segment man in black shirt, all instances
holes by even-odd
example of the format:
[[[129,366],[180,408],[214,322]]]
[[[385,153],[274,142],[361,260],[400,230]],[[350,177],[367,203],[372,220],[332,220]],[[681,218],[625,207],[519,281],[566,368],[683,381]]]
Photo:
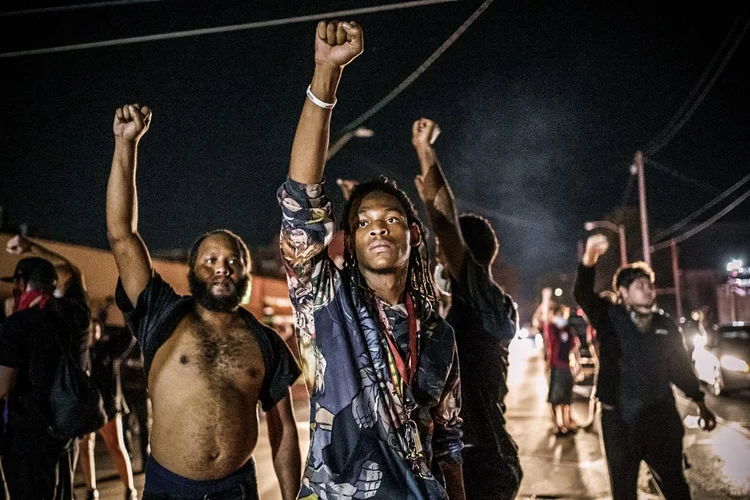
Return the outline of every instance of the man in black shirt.
[[[621,267],[613,278],[613,289],[618,293],[619,303],[614,304],[594,293],[595,267],[599,257],[608,249],[608,241],[602,234],[589,236],[575,284],[574,295],[595,329],[600,343],[600,362],[596,391],[601,407],[602,435],[614,500],[635,500],[637,496],[637,479],[641,459],[648,463],[666,499],[690,499],[690,491],[684,475],[682,440],[684,429],[675,405],[672,383],[697,404],[706,430],[712,430],[716,424],[715,416],[707,407],[686,351],[680,329],[668,316],[655,310],[654,273],[646,263],[638,262]]]
[[[137,229],[138,213],[135,180],[138,143],[149,127],[153,113],[146,107],[135,104],[120,107],[115,112],[113,128],[115,146],[107,193],[106,217],[109,241],[120,275],[116,293],[116,301],[142,348],[149,392],[153,405],[151,451],[146,468],[144,500],[177,498],[184,500],[210,497],[257,499],[257,484],[252,454],[258,439],[257,403],[261,403],[266,413],[274,465],[284,500],[294,499],[299,489],[301,473],[300,452],[289,387],[299,377],[300,371],[290,351],[276,332],[265,326],[240,305],[249,292],[251,262],[249,251],[240,237],[227,230],[210,231],[197,240],[189,254],[190,296],[181,296],[154,270],[149,253]]]
[[[498,244],[494,231],[486,219],[476,214],[457,215],[453,194],[438,161],[432,145],[440,131],[435,121],[423,118],[413,123],[412,142],[420,162],[421,174],[416,177],[415,182],[439,244],[438,256],[450,279],[451,304],[446,319],[455,331],[462,384],[462,407],[460,415],[463,419],[464,447],[462,452],[466,498],[502,500],[515,498],[522,476],[516,444],[506,430],[504,397],[507,393],[508,355],[507,347],[517,332],[517,310],[512,300],[492,278],[491,266],[497,254]]]
[[[48,433],[48,423],[42,415],[57,364],[64,348],[83,366],[87,351],[87,337],[90,315],[78,270],[73,267],[69,269],[75,279],[71,279],[62,298],[54,296],[57,274],[51,262],[39,257],[27,257],[18,262],[13,276],[2,280],[14,283],[15,313],[8,318],[0,333],[0,399],[9,396],[8,423],[3,444],[2,461],[9,495],[13,500],[30,499],[38,500],[69,499],[73,497],[75,440],[62,441]]]

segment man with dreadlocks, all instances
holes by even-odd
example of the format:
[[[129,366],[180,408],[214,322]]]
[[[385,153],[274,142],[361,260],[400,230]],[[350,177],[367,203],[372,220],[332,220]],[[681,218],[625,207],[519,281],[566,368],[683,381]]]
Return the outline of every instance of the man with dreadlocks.
[[[108,237],[120,275],[116,293],[117,304],[124,313],[129,327],[139,341],[144,357],[144,369],[153,408],[153,424],[150,437],[151,453],[147,462],[144,500],[227,498],[249,500],[258,498],[253,452],[258,438],[257,406],[259,401],[266,412],[274,466],[284,500],[295,498],[302,468],[289,387],[301,374],[282,338],[239,305],[250,291],[250,254],[244,241],[231,231],[221,229],[208,232],[197,239],[190,251],[188,278],[191,295],[181,296],[154,270],[149,253],[137,230],[138,210],[135,179],[138,143],[149,127],[152,115],[149,108],[135,104],[117,108],[114,120],[115,147],[107,191],[106,214]]]
[[[342,69],[363,51],[362,29],[354,22],[319,22],[315,39],[315,69],[294,139],[288,177],[277,193],[283,214],[281,244],[297,324],[296,329],[303,371],[310,396],[311,443],[299,498],[308,499],[464,499],[460,453],[461,449],[459,370],[453,329],[437,314],[437,300],[421,250],[423,230],[412,203],[393,183],[383,178],[356,186],[345,204],[341,222],[345,243],[344,268],[340,271],[328,256],[327,248],[334,234],[331,203],[324,193],[323,178],[331,114]]]
[[[448,279],[443,281],[451,302],[446,318],[455,331],[461,367],[460,374],[464,390],[461,414],[464,434],[463,466],[466,497],[475,500],[503,500],[515,498],[521,482],[522,472],[516,444],[505,428],[505,397],[507,393],[508,347],[518,328],[518,314],[513,301],[493,279],[492,266],[498,252],[497,238],[491,225],[483,216],[471,213],[457,214],[452,191],[432,145],[441,131],[436,123],[426,117],[415,121],[412,128],[412,142],[420,164],[420,174],[416,176],[415,182],[435,234],[438,258],[437,276],[442,266]]]

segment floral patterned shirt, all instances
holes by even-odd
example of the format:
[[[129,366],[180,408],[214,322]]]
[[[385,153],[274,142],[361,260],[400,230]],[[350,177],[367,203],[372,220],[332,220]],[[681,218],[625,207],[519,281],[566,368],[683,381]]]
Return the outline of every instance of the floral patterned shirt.
[[[380,319],[371,314],[354,281],[356,270],[346,268],[340,271],[328,256],[327,248],[335,231],[330,200],[324,195],[324,183],[304,185],[289,179],[277,191],[283,215],[280,243],[286,267],[291,300],[294,308],[300,361],[310,396],[310,423],[311,441],[299,499],[447,499],[439,466],[440,461],[461,462],[460,379],[454,331],[437,313],[433,320],[421,322],[418,327],[419,351],[416,374],[410,386],[402,386],[386,336],[393,334],[402,351],[405,347],[401,333],[409,317],[398,318],[382,310]],[[415,473],[406,458],[411,449],[405,436],[406,408],[413,408],[410,414],[418,429],[424,455],[423,468]],[[383,331],[382,324],[388,324],[391,331]]]

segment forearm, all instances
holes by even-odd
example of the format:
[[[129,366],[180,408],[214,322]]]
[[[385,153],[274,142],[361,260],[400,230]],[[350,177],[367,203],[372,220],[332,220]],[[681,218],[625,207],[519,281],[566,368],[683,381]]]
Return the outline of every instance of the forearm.
[[[108,236],[111,242],[115,242],[127,239],[137,234],[137,199],[135,179],[137,151],[137,143],[116,138],[115,143],[115,150],[107,188],[106,211],[106,217]]]
[[[278,478],[283,500],[291,500],[295,499],[299,490],[301,477],[301,459],[296,428],[296,426],[286,432],[273,459],[274,468]]]
[[[438,234],[442,231],[451,230],[458,227],[458,215],[456,209],[455,198],[442,170],[439,164],[435,162],[424,177],[424,199],[430,218],[435,230]]]
[[[51,250],[38,243],[35,242],[30,239],[26,238],[29,244],[30,249],[36,253],[40,256],[45,258],[50,261],[63,263],[73,267],[69,260],[62,255]]]
[[[310,100],[306,98],[297,128],[292,148],[289,171],[289,175],[293,180],[306,184],[318,183],[322,179],[329,141],[331,110],[319,107]],[[311,92],[320,100],[330,103],[334,103],[342,69],[329,65],[317,63],[311,84]]]
[[[289,393],[265,414],[267,418],[268,433],[274,467],[280,486],[283,499],[295,499],[299,489],[301,476],[301,462],[298,437],[292,404],[291,394]]]
[[[584,310],[596,302],[597,296],[594,289],[595,279],[595,267],[581,264],[578,269],[575,280],[573,293],[576,300]]]
[[[447,493],[450,500],[464,500],[465,496],[462,467],[461,463],[451,462],[440,462],[440,467],[445,479]]]

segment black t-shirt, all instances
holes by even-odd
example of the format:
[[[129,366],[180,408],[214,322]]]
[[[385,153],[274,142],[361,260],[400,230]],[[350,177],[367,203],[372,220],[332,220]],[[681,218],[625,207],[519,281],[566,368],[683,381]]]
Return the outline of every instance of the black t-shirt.
[[[134,308],[119,280],[116,292],[116,303],[123,312],[130,331],[134,332],[143,352],[145,374],[147,379],[154,356],[158,349],[171,335],[179,322],[195,306],[195,299],[191,296],[179,296],[174,290],[156,271],[140,296]],[[249,312],[239,307],[238,312],[260,345],[263,355],[265,367],[265,377],[259,397],[264,410],[270,409],[288,394],[288,388],[299,376],[301,372],[291,352],[279,335],[273,330],[262,324]]]
[[[72,286],[63,298],[50,298],[43,309],[37,306],[12,314],[4,324],[0,333],[0,365],[18,369],[16,382],[9,396],[8,422],[4,444],[29,453],[40,453],[59,444],[47,434],[47,423],[40,412],[48,398],[55,371],[61,355],[61,347],[67,350],[83,368],[86,363],[90,314],[84,290]]]
[[[509,453],[513,452],[515,445],[504,430],[504,398],[507,393],[508,355],[507,347],[517,332],[517,312],[512,300],[492,279],[487,270],[479,264],[467,253],[459,280],[451,279],[452,302],[446,318],[454,329],[458,351],[462,384],[462,406],[461,415],[463,419],[464,443],[473,446],[491,447]]]

